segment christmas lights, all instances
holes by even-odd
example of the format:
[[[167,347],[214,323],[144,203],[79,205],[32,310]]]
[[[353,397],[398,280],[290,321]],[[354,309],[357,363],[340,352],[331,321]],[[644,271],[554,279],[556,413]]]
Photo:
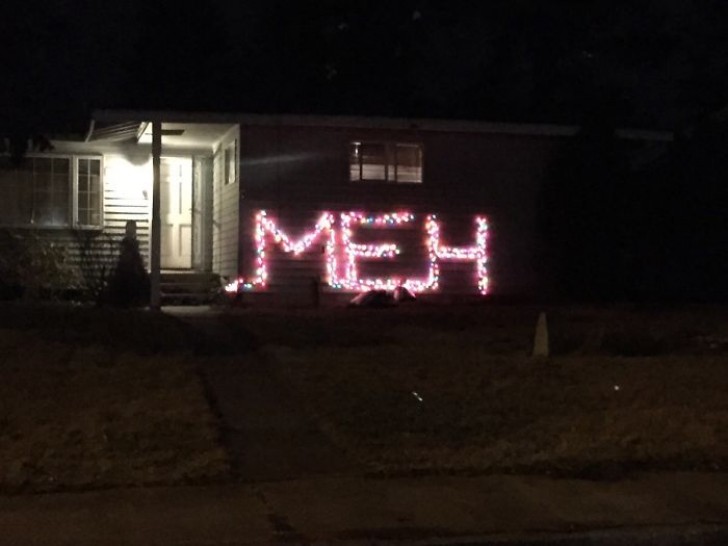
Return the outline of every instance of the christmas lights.
[[[399,247],[395,244],[364,245],[351,242],[353,226],[357,224],[377,227],[400,226],[414,221],[414,215],[407,213],[395,213],[376,216],[368,216],[355,212],[349,212],[340,214],[340,229],[342,245],[346,256],[346,264],[344,277],[340,283],[341,287],[351,290],[383,289],[392,290],[398,286],[403,285],[403,281],[397,278],[381,279],[360,279],[358,275],[357,258],[381,259],[393,257],[401,253]]]
[[[261,210],[256,216],[255,225],[256,260],[256,272],[254,278],[249,281],[238,279],[226,285],[225,290],[231,293],[265,287],[268,279],[266,255],[268,236],[287,253],[298,256],[307,250],[324,231],[328,231],[328,237],[325,249],[327,264],[327,282],[333,286],[338,282],[336,277],[338,268],[335,251],[336,235],[334,228],[334,215],[326,212],[321,215],[313,230],[304,235],[300,240],[293,242],[288,235],[279,228],[274,221],[269,218],[265,210]]]
[[[313,229],[295,242],[262,210],[255,217],[256,275],[250,280],[238,279],[224,287],[227,292],[265,288],[268,279],[267,262],[267,243],[270,238],[285,252],[298,256],[307,250],[325,231],[327,236],[325,248],[326,272],[326,283],[334,289],[352,291],[375,289],[393,290],[400,285],[415,293],[431,292],[439,290],[441,262],[475,262],[478,291],[485,296],[489,287],[487,271],[487,241],[488,225],[485,217],[475,217],[476,232],[474,245],[465,247],[446,246],[441,244],[440,225],[435,214],[427,215],[424,222],[425,240],[428,256],[428,273],[424,279],[405,279],[396,277],[369,279],[359,279],[357,263],[359,259],[390,259],[400,254],[400,248],[393,243],[373,244],[363,244],[352,241],[354,227],[359,226],[379,228],[400,227],[414,222],[416,216],[407,212],[398,212],[378,215],[368,215],[358,212],[345,212],[339,214],[339,230],[335,226],[335,215],[324,211]],[[344,273],[340,275],[338,256],[344,254]]]
[[[488,290],[487,259],[487,250],[486,246],[488,226],[485,218],[479,216],[475,218],[476,230],[476,245],[468,247],[452,247],[440,245],[440,228],[435,215],[429,215],[426,222],[429,239],[428,245],[431,271],[430,275],[434,278],[434,289],[439,283],[439,272],[438,261],[472,261],[476,263],[476,273],[479,292],[483,295],[487,294]]]

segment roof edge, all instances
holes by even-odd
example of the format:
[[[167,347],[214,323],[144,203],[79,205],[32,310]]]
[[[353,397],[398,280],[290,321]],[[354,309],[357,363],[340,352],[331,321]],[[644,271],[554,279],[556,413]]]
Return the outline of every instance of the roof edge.
[[[290,115],[286,114],[274,115],[239,113],[126,110],[100,109],[93,112],[93,119],[102,122],[159,121],[174,123],[239,123],[245,125],[347,128],[403,130],[413,130],[443,132],[486,133],[538,136],[574,136],[581,127],[574,125],[509,123],[442,119],[315,115]],[[616,129],[617,136],[627,139],[669,142],[674,141],[674,133],[667,131],[632,129]]]

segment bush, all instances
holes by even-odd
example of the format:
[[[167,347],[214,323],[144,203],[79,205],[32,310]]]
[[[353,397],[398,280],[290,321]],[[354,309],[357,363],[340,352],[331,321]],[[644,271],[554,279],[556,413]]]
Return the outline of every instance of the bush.
[[[0,294],[7,298],[22,296],[29,299],[46,298],[56,298],[68,290],[80,288],[82,280],[80,272],[77,267],[67,261],[65,247],[47,239],[32,231],[4,230],[0,232]]]
[[[113,271],[119,247],[118,241],[107,233],[91,231],[75,231],[74,235],[78,246],[82,279],[83,297],[95,303],[100,301],[108,285],[109,279]]]

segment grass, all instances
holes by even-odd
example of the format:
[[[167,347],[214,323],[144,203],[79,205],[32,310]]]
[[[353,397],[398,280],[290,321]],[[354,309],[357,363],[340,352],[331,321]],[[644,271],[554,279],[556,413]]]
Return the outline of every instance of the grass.
[[[40,330],[2,329],[0,336],[0,490],[7,492],[43,491],[157,484],[195,483],[225,478],[230,470],[227,455],[219,445],[216,425],[190,358],[179,352],[143,356],[111,346],[60,341]],[[87,319],[86,323],[91,329],[99,327]]]
[[[471,306],[431,307],[419,304],[392,310],[359,310],[343,309],[283,311],[234,310],[224,315],[220,326],[231,329],[230,337],[266,356],[273,372],[298,398],[334,442],[376,474],[519,472],[601,478],[620,477],[634,469],[724,470],[728,461],[728,308],[555,307],[547,309],[553,356],[548,361],[529,358],[538,308],[523,306]],[[208,404],[191,355],[202,346],[175,318],[156,313],[53,305],[37,306],[2,304],[0,316],[0,492],[17,492],[159,484],[204,483],[230,478],[230,462],[219,440],[218,424]]]
[[[725,309],[555,308],[548,313],[555,357],[545,361],[528,357],[537,310],[515,306],[381,311],[340,311],[230,316],[230,324],[254,332],[281,380],[290,384],[333,441],[375,473],[406,474],[425,472],[518,472],[601,478],[620,477],[633,470],[681,469],[722,470],[728,465],[728,354]]]
[[[163,314],[141,309],[118,309],[106,307],[100,308],[62,303],[30,303],[0,302],[0,329],[27,330],[42,332],[43,338],[77,346],[99,345],[122,351],[145,355],[185,351],[191,349],[188,333],[174,318]]]
[[[254,338],[254,346],[277,345],[301,349],[316,347],[366,347],[385,343],[399,345],[446,342],[456,339],[462,344],[481,347],[492,354],[522,356],[529,354],[533,340],[534,328],[540,310],[547,311],[552,354],[559,356],[590,355],[621,356],[703,355],[728,353],[728,308],[705,306],[670,308],[649,308],[633,306],[593,307],[561,306],[547,308],[524,306],[422,306],[418,305],[390,310],[340,309],[272,311],[246,310],[231,312],[224,320],[241,335]]]

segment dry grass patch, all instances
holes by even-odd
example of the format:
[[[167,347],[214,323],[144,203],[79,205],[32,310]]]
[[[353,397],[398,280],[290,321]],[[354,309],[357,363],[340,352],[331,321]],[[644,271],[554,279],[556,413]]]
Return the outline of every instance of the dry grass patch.
[[[229,475],[227,454],[219,444],[216,425],[190,358],[180,354],[142,356],[98,346],[81,346],[46,340],[42,334],[32,331],[0,330],[0,490],[15,491],[184,483],[218,479]]]
[[[557,306],[545,307],[506,305],[437,306],[416,304],[388,310],[339,308],[335,309],[274,311],[254,309],[235,310],[223,317],[223,321],[242,336],[250,337],[257,345],[287,346],[301,349],[325,346],[351,348],[383,345],[402,345],[443,343],[450,344],[457,338],[457,344],[474,346],[491,354],[522,356],[529,354],[532,346],[535,324],[541,311],[547,312],[552,353],[558,355],[652,356],[675,355],[728,355],[728,306],[693,306],[654,308],[633,305],[611,306]]]
[[[425,471],[470,472],[537,472],[589,477],[607,477],[634,469],[724,469],[728,459],[728,358],[724,356],[617,357],[601,356],[570,356],[541,361],[518,355],[498,355],[474,343],[461,343],[457,334],[447,336],[440,332],[434,341],[420,337],[416,343],[360,347],[280,348],[272,351],[278,374],[295,387],[333,440],[377,472],[406,473]]]

